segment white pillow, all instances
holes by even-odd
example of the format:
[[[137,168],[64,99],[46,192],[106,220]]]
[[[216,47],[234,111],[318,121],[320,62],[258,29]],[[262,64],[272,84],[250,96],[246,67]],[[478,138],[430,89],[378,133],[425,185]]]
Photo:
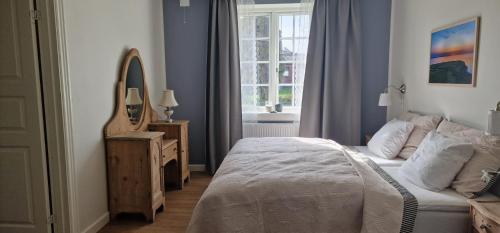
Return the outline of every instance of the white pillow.
[[[413,155],[403,163],[399,171],[400,175],[404,177],[414,184],[425,189],[436,191],[440,191],[450,186],[454,178],[464,165],[471,157],[474,151],[472,144],[463,141],[459,139],[453,138],[440,134],[434,130],[428,133]]]
[[[406,121],[402,121],[395,119],[385,124],[379,131],[378,130],[368,143],[368,147],[371,152],[379,156],[384,158],[391,159],[395,158],[399,153],[405,144],[408,138],[414,127],[412,123]]]

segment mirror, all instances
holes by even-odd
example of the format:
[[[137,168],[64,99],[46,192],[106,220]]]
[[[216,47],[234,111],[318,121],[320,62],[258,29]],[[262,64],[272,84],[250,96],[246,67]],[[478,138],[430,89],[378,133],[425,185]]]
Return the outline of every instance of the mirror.
[[[131,48],[125,55],[122,61],[121,71],[116,89],[116,104],[113,116],[107,124],[104,130],[104,135],[107,137],[115,135],[119,135],[137,131],[140,132],[148,130],[148,125],[152,122],[158,121],[158,113],[151,107],[145,71],[142,60],[138,50],[135,48]]]
[[[135,125],[140,122],[143,114],[144,96],[144,81],[142,65],[140,60],[138,56],[133,56],[128,63],[128,67],[126,77],[125,93],[126,99],[125,99],[128,116],[131,123]]]

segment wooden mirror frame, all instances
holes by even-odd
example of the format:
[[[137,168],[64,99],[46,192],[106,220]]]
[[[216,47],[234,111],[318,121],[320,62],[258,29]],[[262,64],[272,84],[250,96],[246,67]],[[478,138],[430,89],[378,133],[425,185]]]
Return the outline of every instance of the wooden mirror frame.
[[[158,120],[158,114],[151,106],[149,98],[149,94],[146,81],[144,68],[142,59],[140,56],[139,52],[136,48],[132,48],[125,57],[122,64],[121,74],[116,89],[116,102],[114,114],[110,121],[109,121],[105,127],[104,132],[105,137],[116,135],[124,134],[137,131],[146,131],[149,123]],[[137,57],[141,66],[143,83],[143,109],[140,120],[134,125],[130,120],[127,112],[126,101],[126,82],[128,70],[131,60],[135,57]]]

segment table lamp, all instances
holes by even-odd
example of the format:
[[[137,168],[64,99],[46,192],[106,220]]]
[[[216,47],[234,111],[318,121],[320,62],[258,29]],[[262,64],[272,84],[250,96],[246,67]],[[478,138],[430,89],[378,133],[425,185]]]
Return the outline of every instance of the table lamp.
[[[169,123],[173,122],[172,116],[174,112],[172,108],[178,106],[178,104],[176,100],[174,95],[174,91],[172,90],[167,89],[162,92],[161,100],[159,105],[166,108],[165,109],[166,121],[171,122]]]
[[[488,126],[487,131],[486,131],[488,135],[500,136],[500,102],[498,102],[496,110],[490,110],[488,114]]]

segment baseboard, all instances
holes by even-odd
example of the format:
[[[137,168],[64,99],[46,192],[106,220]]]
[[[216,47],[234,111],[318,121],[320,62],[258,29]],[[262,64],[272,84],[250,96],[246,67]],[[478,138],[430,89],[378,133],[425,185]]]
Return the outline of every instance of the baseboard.
[[[94,222],[82,231],[80,232],[83,233],[96,233],[104,227],[109,221],[109,212],[107,212],[101,216]]]
[[[189,165],[190,171],[197,172],[204,172],[206,171],[206,167],[205,164],[191,164]]]

